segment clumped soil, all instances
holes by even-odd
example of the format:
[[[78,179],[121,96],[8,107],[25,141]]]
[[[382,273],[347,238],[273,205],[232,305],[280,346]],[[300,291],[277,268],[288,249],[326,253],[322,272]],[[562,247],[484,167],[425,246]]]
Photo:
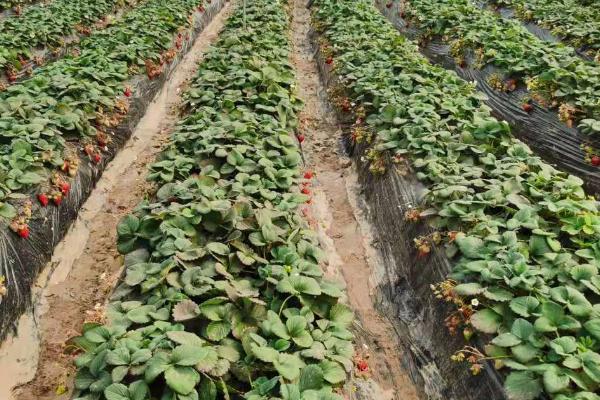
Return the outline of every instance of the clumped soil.
[[[177,110],[187,79],[193,77],[197,64],[217,37],[231,9],[231,4],[227,3],[222,10],[199,36],[193,47],[178,66],[161,92],[150,106],[127,145],[111,163],[81,211],[77,221],[55,252],[55,271],[43,292],[40,306],[46,310],[37,322],[41,341],[37,371],[33,380],[15,389],[13,393],[14,399],[29,400],[70,399],[72,392],[72,384],[74,372],[73,355],[66,344],[67,339],[79,335],[83,321],[101,321],[106,300],[121,274],[122,260],[116,249],[116,227],[120,219],[132,210],[147,192],[150,186],[145,180],[148,165],[153,162],[179,118]]]
[[[355,330],[356,336],[357,360],[362,359],[368,363],[368,372],[355,371],[347,395],[352,398],[379,400],[413,400],[419,398],[418,393],[402,366],[402,356],[392,325],[374,309],[372,295],[373,289],[370,280],[372,269],[370,263],[376,262],[374,250],[371,246],[371,238],[368,232],[362,232],[359,224],[360,212],[353,206],[357,195],[356,182],[350,159],[343,155],[340,145],[342,134],[334,114],[328,106],[325,89],[320,80],[312,46],[309,39],[310,13],[303,0],[296,0],[293,5],[292,38],[294,48],[292,59],[296,69],[299,95],[305,104],[301,114],[300,131],[306,138],[302,145],[307,168],[317,176],[311,189],[313,196],[308,218],[320,236],[320,240],[329,259],[327,273],[343,280],[347,287],[348,302],[355,311],[358,321]]]

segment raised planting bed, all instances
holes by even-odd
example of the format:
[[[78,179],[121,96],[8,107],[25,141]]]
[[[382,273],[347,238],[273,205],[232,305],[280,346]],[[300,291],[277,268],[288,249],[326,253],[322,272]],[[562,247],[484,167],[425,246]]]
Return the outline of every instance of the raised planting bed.
[[[346,296],[339,284],[324,279],[317,237],[298,212],[309,197],[300,193],[298,185],[303,183],[299,145],[293,136],[301,103],[294,95],[295,77],[289,58],[289,18],[284,1],[256,0],[239,7],[228,20],[218,42],[206,56],[185,97],[185,115],[164,151],[150,168],[149,179],[155,182],[157,190],[118,225],[118,248],[124,255],[124,274],[109,303],[106,325],[91,320],[71,343],[85,350],[76,360],[78,371],[75,379],[76,399],[250,399],[309,399],[342,400],[336,392],[353,366],[352,311],[340,301]]]
[[[584,193],[581,180],[552,168],[511,135],[508,124],[492,117],[474,88],[449,71],[432,65],[420,54],[415,44],[398,34],[369,1],[320,0],[314,12],[315,40],[329,94],[342,119],[348,122],[346,141],[357,163],[360,181],[379,249],[387,263],[375,275],[379,282],[377,307],[394,321],[407,350],[412,353],[412,376],[424,390],[424,397],[437,399],[598,399],[600,351],[599,313],[600,219],[596,201]]]
[[[592,134],[600,131],[600,125],[594,125],[594,121],[600,118],[596,95],[599,84],[597,78],[600,67],[597,63],[588,62],[578,57],[574,48],[561,44],[541,40],[531,33],[517,21],[507,20],[489,10],[482,9],[471,0],[414,0],[399,2],[401,9],[398,13],[413,26],[419,29],[420,40],[424,43],[431,39],[441,38],[443,42],[451,47],[451,53],[461,65],[465,64],[469,55],[473,57],[472,64],[480,68],[489,64],[498,68],[500,74],[497,88],[510,91],[516,84],[525,83],[530,91],[530,98],[557,109],[560,118],[566,123],[574,126],[580,124],[581,131]],[[386,3],[386,7],[392,8],[396,2],[392,0]]]
[[[24,7],[31,4],[38,2],[38,0],[0,0],[0,18],[4,16],[13,15],[13,14],[20,15],[22,12]]]
[[[54,247],[64,235],[108,163],[127,140],[147,107],[199,33],[204,29],[223,5],[222,0],[203,3],[193,0],[150,0],[124,16],[122,20],[104,31],[96,33],[82,42],[80,56],[67,57],[38,70],[33,78],[12,86],[0,96],[0,121],[2,142],[0,167],[3,171],[0,178],[3,198],[2,212],[3,220],[0,238],[0,273],[2,282],[0,302],[0,338],[4,338],[30,303],[30,286],[50,258]]]
[[[581,54],[600,62],[600,10],[594,6],[581,4],[578,0],[489,0],[489,4],[493,6],[504,16],[517,18],[524,22],[526,27],[533,33],[542,38],[549,38],[556,37],[576,48]]]
[[[531,101],[533,93],[513,75],[509,80],[504,78],[506,70],[493,59],[486,63],[479,63],[475,54],[468,50],[458,60],[452,49],[452,41],[434,35],[423,41],[426,30],[407,20],[407,12],[403,11],[406,6],[395,2],[376,2],[378,8],[401,32],[420,42],[419,49],[429,60],[448,69],[452,69],[462,78],[476,83],[478,89],[487,96],[486,103],[491,107],[493,115],[510,123],[514,135],[528,144],[533,150],[547,161],[561,169],[576,175],[584,180],[587,190],[595,194],[600,193],[600,141],[597,136],[586,133],[581,129],[576,129],[561,121],[555,110],[547,107],[536,101]],[[502,27],[508,24],[522,36],[524,29],[516,22],[507,21]],[[499,16],[487,15],[487,19],[481,21],[502,21]],[[524,40],[511,39],[510,43],[520,47]],[[511,62],[520,63],[518,56],[511,55]],[[484,28],[480,29],[476,35],[480,35]],[[534,37],[527,32],[529,40]],[[519,75],[522,79],[526,79],[526,75]],[[562,80],[563,84],[570,80]],[[457,10],[463,9],[457,5]],[[464,44],[470,50],[470,45]],[[527,43],[526,48],[532,47]]]
[[[134,6],[138,0],[56,0],[48,4],[40,4],[29,7],[21,15],[0,20],[0,69],[5,73],[0,82],[0,90],[24,76],[31,75],[33,69],[50,59],[57,58],[65,53],[66,45],[75,43],[82,37],[90,34],[93,28],[100,28],[112,22],[107,18],[124,7]]]

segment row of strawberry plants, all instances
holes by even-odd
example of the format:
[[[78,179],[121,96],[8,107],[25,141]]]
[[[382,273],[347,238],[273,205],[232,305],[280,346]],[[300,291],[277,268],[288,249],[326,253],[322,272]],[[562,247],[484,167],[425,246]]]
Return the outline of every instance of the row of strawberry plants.
[[[519,0],[492,0],[496,5],[514,7],[516,16],[525,21],[533,21],[550,30],[555,35],[576,47],[580,47],[596,60],[600,60],[600,27],[599,23],[600,13],[598,9],[582,3],[577,0],[567,0],[563,2],[552,1],[544,2],[537,0],[526,2]],[[565,14],[565,10],[570,11]]]
[[[577,48],[581,49],[597,61],[600,61],[600,12],[599,8],[582,5],[576,0],[559,1],[555,0],[492,0],[492,4],[499,6],[507,6],[514,9],[515,16],[526,22],[535,22],[552,32],[555,36]]]
[[[98,31],[81,41],[76,55],[70,55],[37,70],[33,77],[10,87],[0,94],[0,123],[2,142],[0,149],[0,215],[13,222],[11,227],[22,236],[28,236],[27,223],[31,216],[30,204],[23,202],[23,192],[30,193],[35,189],[41,205],[46,206],[50,200],[58,206],[69,190],[69,178],[75,176],[82,158],[98,165],[102,160],[102,153],[111,140],[110,131],[124,119],[128,110],[128,99],[132,94],[127,82],[145,70],[150,79],[160,74],[164,65],[173,59],[182,45],[184,38],[182,34],[174,34],[189,24],[200,0],[148,0],[123,16],[107,29]]]
[[[432,38],[441,38],[443,42],[450,46],[450,51],[460,66],[465,66],[468,55],[474,54],[474,67],[481,68],[487,65],[494,65],[504,76],[494,75],[492,84],[499,90],[513,91],[519,82],[524,82],[529,90],[528,98],[522,99],[526,103],[532,99],[545,106],[557,108],[560,120],[573,127],[578,122],[582,132],[590,134],[600,133],[600,108],[597,94],[600,89],[600,65],[581,59],[573,48],[559,43],[553,43],[541,40],[531,33],[517,21],[504,19],[492,11],[481,8],[471,0],[409,0],[401,2],[401,16],[420,31],[420,40],[425,43]]]
[[[349,308],[338,301],[345,295],[339,285],[324,279],[321,267],[322,255],[316,237],[296,211],[309,198],[297,192],[301,170],[301,156],[293,135],[301,102],[294,96],[294,73],[289,59],[288,18],[282,1],[253,0],[230,17],[218,41],[204,59],[185,97],[186,115],[172,135],[170,142],[150,169],[149,179],[157,183],[157,191],[120,222],[118,229],[118,248],[125,256],[125,274],[107,309],[108,324],[88,323],[74,343],[87,351],[76,359],[78,370],[75,380],[78,399],[163,399],[176,400],[245,398],[251,400],[284,399],[340,400],[333,387],[343,383],[353,355],[352,335],[348,328],[354,317]]]
[[[18,15],[21,13],[24,6],[37,2],[39,0],[0,0],[0,12],[7,10],[11,10],[13,11]]]
[[[387,168],[406,170],[406,161],[428,188],[422,202],[406,215],[406,223],[421,221],[435,229],[432,234],[414,239],[420,257],[427,257],[433,247],[444,244],[447,256],[455,261],[451,279],[435,287],[438,296],[455,303],[459,309],[446,321],[453,332],[463,330],[467,339],[476,331],[482,340],[489,340],[485,355],[471,347],[457,353],[453,359],[470,361],[472,372],[478,373],[488,359],[507,372],[505,388],[509,398],[522,400],[533,399],[544,393],[554,399],[600,400],[594,392],[600,389],[600,297],[600,214],[596,200],[585,193],[580,179],[556,170],[534,155],[526,145],[512,137],[508,124],[493,118],[472,84],[463,81],[454,73],[432,65],[420,55],[417,46],[396,32],[367,0],[320,0],[313,15],[315,28],[321,36],[321,51],[340,84],[330,90],[341,112],[353,112],[357,119],[352,128],[352,140],[369,144],[365,156],[373,173],[384,173]]]
[[[0,68],[5,70],[8,80],[12,82],[17,79],[17,74],[35,58],[36,63],[41,64],[42,60],[36,53],[36,49],[43,47],[57,50],[63,45],[66,37],[78,33],[82,34],[89,33],[91,29],[91,25],[96,23],[103,17],[124,5],[128,1],[118,0],[56,0],[48,5],[43,4],[30,7],[18,17],[8,18],[0,21]]]

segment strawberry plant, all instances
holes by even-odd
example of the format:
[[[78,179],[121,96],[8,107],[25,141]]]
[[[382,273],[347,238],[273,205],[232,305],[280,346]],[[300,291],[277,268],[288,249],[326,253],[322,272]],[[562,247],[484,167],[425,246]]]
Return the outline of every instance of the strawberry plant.
[[[106,132],[118,125],[128,110],[126,82],[136,75],[142,73],[145,60],[162,64],[168,62],[165,55],[175,47],[176,34],[181,27],[189,26],[191,16],[198,4],[198,0],[178,0],[167,2],[160,0],[148,0],[124,15],[107,28],[93,33],[78,44],[78,55],[71,55],[36,70],[33,77],[10,87],[0,94],[0,126],[4,140],[0,150],[0,215],[6,218],[13,218],[16,212],[6,201],[17,196],[13,192],[23,192],[52,178],[54,172],[59,171],[69,176],[74,176],[80,157],[98,165],[103,159],[102,152],[108,141]],[[63,195],[60,191],[51,195],[54,204],[61,204]]]
[[[528,22],[532,21],[549,30],[560,39],[590,55],[598,60],[600,45],[600,11],[595,7],[580,4],[578,0],[526,0],[492,0],[492,4],[511,7],[515,12],[515,16],[524,21]]]
[[[405,19],[418,28],[422,43],[435,38],[451,46],[452,54],[456,57],[472,52],[477,55],[474,67],[479,69],[491,64],[512,81],[507,85],[503,83],[499,86],[504,90],[508,90],[519,82],[526,84],[531,96],[541,103],[558,109],[566,107],[572,111],[567,117],[561,112],[561,118],[570,126],[576,126],[578,121],[587,118],[586,129],[591,133],[597,133],[596,129],[597,125],[590,122],[600,120],[600,109],[596,93],[600,88],[600,64],[586,61],[577,55],[575,49],[561,43],[554,43],[541,40],[531,33],[517,21],[503,18],[490,10],[483,9],[470,0],[411,0],[403,3]]]
[[[580,179],[557,170],[536,157],[527,146],[512,136],[508,124],[492,117],[480,94],[454,73],[432,65],[420,55],[414,43],[399,35],[369,1],[321,0],[313,14],[322,45],[334,52],[336,78],[354,103],[365,111],[363,129],[375,133],[370,149],[409,159],[416,175],[428,188],[423,201],[416,209],[428,211],[408,214],[407,221],[426,222],[435,228],[439,241],[445,240],[446,255],[455,263],[448,281],[433,286],[435,295],[453,304],[457,309],[445,322],[452,332],[461,332],[466,339],[477,336],[488,345],[481,350],[469,345],[452,356],[455,361],[471,363],[471,371],[476,375],[490,359],[505,377],[505,390],[509,399],[529,400],[543,396],[557,400],[596,399],[600,383],[599,277],[600,257],[600,213],[596,200],[585,193]],[[460,1],[431,3],[431,15],[439,15],[434,29],[459,31],[461,22],[453,21],[455,28],[445,25],[451,16],[471,21],[470,6]],[[438,244],[432,238],[417,237],[415,243],[422,257]],[[481,28],[476,35],[486,35],[493,30]],[[422,11],[425,1],[413,0]]]
[[[28,7],[19,17],[7,18],[0,21],[0,69],[5,69],[9,78],[25,67],[28,62],[34,58],[36,49],[43,47],[54,49],[61,47],[64,43],[66,37],[77,33],[77,27],[81,31],[83,27],[88,27],[96,23],[105,15],[114,11],[123,4],[123,0],[56,0],[47,5],[43,4]]]
[[[0,12],[6,10],[11,10],[11,9],[16,13],[14,14],[20,15],[24,6],[33,3],[34,3],[38,0],[1,0],[0,3]]]
[[[76,399],[171,399],[175,400],[244,398],[250,400],[289,399],[341,400],[335,390],[353,367],[352,312],[338,300],[345,294],[337,283],[325,279],[320,263],[323,257],[316,236],[296,211],[307,198],[299,193],[297,185],[303,181],[298,143],[293,137],[301,104],[294,94],[294,72],[289,60],[288,19],[283,1],[255,0],[232,14],[213,49],[206,55],[189,90],[185,94],[185,116],[156,162],[151,166],[148,178],[157,183],[158,190],[121,221],[118,227],[118,248],[125,258],[125,274],[107,310],[108,324],[87,323],[73,343],[85,350],[76,360],[78,371],[75,379]]]

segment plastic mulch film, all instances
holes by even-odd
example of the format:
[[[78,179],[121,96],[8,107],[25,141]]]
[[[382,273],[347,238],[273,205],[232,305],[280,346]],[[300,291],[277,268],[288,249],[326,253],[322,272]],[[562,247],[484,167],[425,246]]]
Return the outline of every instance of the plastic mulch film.
[[[354,119],[336,112],[344,132],[343,142],[356,167],[362,204],[374,235],[373,239],[382,262],[375,266],[371,276],[374,290],[372,296],[375,308],[390,321],[394,328],[390,335],[396,335],[403,348],[402,353],[407,357],[400,361],[417,387],[422,389],[422,397],[434,400],[505,400],[502,378],[490,363],[479,376],[473,376],[465,366],[451,361],[450,356],[465,345],[462,335],[451,336],[443,324],[452,309],[435,297],[429,285],[445,280],[451,270],[451,265],[443,250],[433,249],[428,258],[419,258],[413,239],[433,232],[424,223],[404,223],[404,213],[420,203],[425,188],[411,173],[403,175],[391,168],[382,176],[373,176],[364,160],[365,147],[351,144],[349,137],[350,127]],[[317,63],[325,89],[334,87],[336,78],[331,73],[319,51],[317,35],[313,30],[311,35]]]
[[[4,339],[11,329],[15,329],[20,316],[31,304],[31,287],[40,272],[50,259],[54,248],[64,236],[72,222],[76,219],[78,211],[90,194],[108,163],[118,152],[129,138],[148,107],[183,57],[189,50],[198,36],[222,8],[226,0],[213,0],[206,8],[204,13],[195,12],[193,26],[190,30],[190,40],[184,42],[182,49],[160,75],[151,80],[144,76],[138,76],[127,83],[133,90],[128,113],[118,126],[107,131],[111,136],[112,141],[108,145],[108,151],[104,152],[102,161],[98,164],[94,164],[85,158],[81,159],[77,174],[72,182],[69,195],[64,198],[60,207],[42,207],[35,201],[33,207],[33,216],[29,223],[30,233],[28,240],[24,240],[11,231],[6,224],[0,228],[0,275],[5,277],[6,294],[0,298],[0,341]],[[29,194],[34,197],[35,189]]]
[[[552,31],[543,27],[532,21],[520,21],[523,26],[531,33],[542,40],[550,42],[561,42],[561,39],[550,32]],[[513,8],[505,6],[498,6],[494,5],[494,9],[501,17],[508,19],[518,19]],[[584,46],[576,49],[576,53],[583,59],[589,61],[593,61],[593,58],[585,54],[587,47]],[[477,2],[477,5],[483,8],[487,7],[491,4],[484,2]]]
[[[559,169],[577,176],[582,179],[588,192],[595,194],[600,194],[600,169],[586,161],[586,153],[584,147],[588,145],[600,152],[600,140],[596,137],[584,134],[574,128],[570,128],[558,119],[557,111],[545,108],[534,102],[534,112],[528,113],[522,109],[523,98],[529,93],[524,85],[519,85],[513,92],[504,92],[494,89],[488,82],[488,78],[494,74],[503,74],[493,66],[489,65],[480,70],[470,67],[474,64],[472,55],[467,57],[467,65],[463,68],[459,67],[450,53],[448,46],[435,39],[420,47],[419,51],[433,63],[440,65],[449,70],[453,70],[463,79],[476,82],[478,90],[488,96],[486,103],[492,110],[493,115],[497,118],[508,122],[515,137],[523,141],[537,154],[545,160]],[[375,5],[386,18],[401,32],[410,38],[414,38],[418,35],[414,28],[407,29],[405,21],[399,16],[398,4],[394,3],[392,7],[388,8],[383,3],[376,1]]]

